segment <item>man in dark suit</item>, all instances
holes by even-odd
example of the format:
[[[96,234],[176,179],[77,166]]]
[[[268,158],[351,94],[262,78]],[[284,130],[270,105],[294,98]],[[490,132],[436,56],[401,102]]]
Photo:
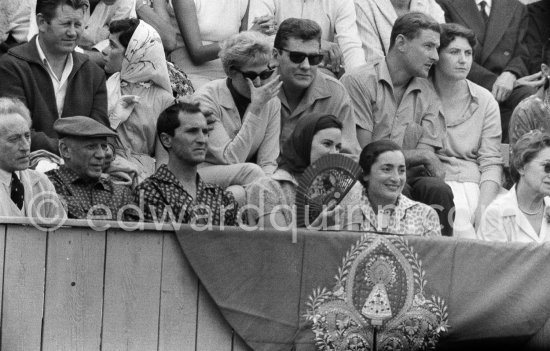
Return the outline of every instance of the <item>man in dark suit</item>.
[[[518,103],[526,97],[534,93],[536,87],[542,82],[534,76],[524,77],[528,74],[529,54],[525,39],[528,23],[527,8],[517,0],[437,0],[445,13],[446,22],[452,22],[461,24],[473,30],[477,37],[478,44],[475,51],[474,60],[468,79],[488,89],[499,103],[500,107],[504,142],[508,141],[508,127],[511,114]]]

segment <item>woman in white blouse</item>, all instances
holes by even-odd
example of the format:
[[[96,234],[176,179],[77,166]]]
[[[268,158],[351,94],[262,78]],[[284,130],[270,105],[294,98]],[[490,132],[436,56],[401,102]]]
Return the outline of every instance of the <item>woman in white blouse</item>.
[[[489,241],[514,242],[544,242],[550,240],[548,213],[550,202],[550,135],[536,130],[522,136],[513,147],[511,159],[511,175],[516,183],[506,195],[499,197],[492,202],[483,215],[479,232],[479,238]]]

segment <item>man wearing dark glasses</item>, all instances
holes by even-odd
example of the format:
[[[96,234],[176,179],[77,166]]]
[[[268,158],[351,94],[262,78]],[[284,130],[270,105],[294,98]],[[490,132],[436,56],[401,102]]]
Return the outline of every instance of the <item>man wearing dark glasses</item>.
[[[343,122],[342,138],[343,142],[342,151],[358,157],[360,150],[356,135],[356,129],[350,99],[345,89],[339,81],[318,71],[318,67],[324,56],[320,53],[321,45],[321,28],[315,21],[305,19],[290,18],[283,21],[280,25],[274,41],[273,55],[278,64],[278,73],[283,84],[278,96],[281,101],[281,132],[280,145],[284,144],[294,129],[297,122],[301,117],[316,112],[320,112],[337,116]]]
[[[452,191],[444,181],[444,171],[441,163],[435,154],[435,150],[442,147],[442,140],[445,135],[445,122],[439,113],[440,104],[439,99],[427,79],[431,67],[438,61],[439,33],[439,23],[429,16],[418,12],[412,12],[398,18],[394,24],[390,39],[390,47],[386,58],[351,71],[342,76],[342,81],[351,98],[357,124],[357,137],[362,148],[374,140],[389,139],[395,142],[403,148],[407,164],[407,184],[403,193],[414,200],[431,205],[438,211],[443,235],[452,236],[452,229],[449,223],[449,211],[454,207]]]

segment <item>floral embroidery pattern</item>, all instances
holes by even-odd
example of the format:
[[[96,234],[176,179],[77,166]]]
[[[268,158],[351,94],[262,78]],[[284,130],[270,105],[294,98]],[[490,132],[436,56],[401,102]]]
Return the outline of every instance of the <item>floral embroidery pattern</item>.
[[[311,322],[317,348],[323,351],[342,350],[356,350],[367,351],[373,349],[373,340],[376,334],[376,349],[381,350],[423,350],[434,349],[441,334],[449,329],[447,308],[444,299],[433,295],[428,298],[425,290],[427,283],[421,260],[404,238],[396,237],[384,237],[365,234],[346,254],[335,278],[336,283],[333,289],[317,288],[308,299],[305,319]]]

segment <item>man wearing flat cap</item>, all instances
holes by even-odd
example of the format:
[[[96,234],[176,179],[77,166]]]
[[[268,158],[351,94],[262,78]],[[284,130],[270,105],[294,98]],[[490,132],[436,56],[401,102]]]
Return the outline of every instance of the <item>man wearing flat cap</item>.
[[[113,220],[125,220],[132,217],[126,205],[134,204],[130,188],[113,182],[108,176],[102,173],[108,145],[107,138],[116,137],[117,133],[96,120],[82,116],[59,118],[54,124],[54,129],[59,137],[59,152],[65,163],[58,169],[46,173],[54,185],[58,194],[65,205],[69,218],[77,218],[84,219],[97,218]]]

